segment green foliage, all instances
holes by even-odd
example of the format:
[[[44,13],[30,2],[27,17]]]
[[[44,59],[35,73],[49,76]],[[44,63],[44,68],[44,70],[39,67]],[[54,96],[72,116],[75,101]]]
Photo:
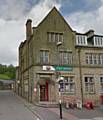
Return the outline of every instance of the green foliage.
[[[4,74],[0,74],[0,79],[2,79],[9,80],[10,78],[10,77]]]
[[[0,64],[0,78],[3,79],[15,79],[16,68],[12,65],[8,65],[10,66]]]

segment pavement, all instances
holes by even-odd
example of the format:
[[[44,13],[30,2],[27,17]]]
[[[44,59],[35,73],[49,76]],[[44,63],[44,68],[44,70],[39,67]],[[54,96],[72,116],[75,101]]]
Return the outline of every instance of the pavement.
[[[81,109],[83,110],[78,109],[74,108],[76,109],[67,109],[63,108],[63,119],[61,120],[103,120],[103,106],[98,106],[100,107],[96,107],[92,110],[89,110],[85,108]],[[36,114],[38,114],[38,115],[40,119],[41,120],[60,120],[59,109],[60,108],[48,108],[40,107],[32,105],[26,105],[28,108],[29,109]]]
[[[32,105],[34,104],[29,103],[24,99],[18,96],[17,96],[29,110],[38,117],[38,120],[60,120],[60,118],[59,111],[60,113],[59,108],[48,108]],[[63,111],[62,115],[63,113],[63,119],[61,120],[80,120],[78,118],[73,115],[72,115],[68,113],[63,110],[62,113]]]
[[[74,108],[76,109],[67,109],[63,108],[63,119],[61,120],[103,120],[103,106],[98,106],[99,107],[95,107],[93,110],[89,110],[84,108],[82,110],[78,109]],[[39,120],[60,120],[59,108],[49,108],[39,107],[34,105],[30,103],[27,103],[26,100],[25,100],[21,98],[19,98],[23,100],[23,102],[28,109],[36,115],[38,116]]]

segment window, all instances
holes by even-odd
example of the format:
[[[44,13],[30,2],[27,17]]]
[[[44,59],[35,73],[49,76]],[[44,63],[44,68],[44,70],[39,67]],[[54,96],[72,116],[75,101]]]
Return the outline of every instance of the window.
[[[103,46],[103,37],[94,37],[94,45],[97,46]]]
[[[87,55],[86,53],[86,64],[92,64],[92,56],[89,52]]]
[[[43,63],[48,64],[49,62],[49,51],[47,50],[41,50],[40,53],[40,63]]]
[[[86,53],[86,64],[95,64],[93,65],[99,64],[103,64],[103,53]]]
[[[101,91],[103,94],[103,77],[100,77],[100,79]]]
[[[61,51],[59,54],[60,59],[58,60],[60,60],[59,63],[62,64],[72,64],[72,52]]]
[[[59,82],[60,86],[60,91],[63,92],[70,93],[74,93],[75,91],[75,83],[73,77],[64,77],[64,80],[62,80]]]
[[[76,35],[76,44],[79,45],[87,45],[87,36],[83,35]]]
[[[99,61],[98,62],[99,64],[103,64],[103,54],[101,52],[99,55]]]
[[[93,77],[85,77],[84,81],[85,79],[85,92],[88,93],[94,93],[94,86]]]
[[[47,33],[48,37],[48,41],[51,42],[57,42],[55,43],[59,42],[63,42],[63,33],[59,33],[49,32]]]

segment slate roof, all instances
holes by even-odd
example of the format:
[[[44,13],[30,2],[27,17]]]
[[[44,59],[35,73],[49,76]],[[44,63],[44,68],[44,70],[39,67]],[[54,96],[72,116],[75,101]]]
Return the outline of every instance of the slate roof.
[[[16,81],[10,80],[8,80],[0,79],[0,83],[2,84],[6,84],[5,85],[14,83]]]

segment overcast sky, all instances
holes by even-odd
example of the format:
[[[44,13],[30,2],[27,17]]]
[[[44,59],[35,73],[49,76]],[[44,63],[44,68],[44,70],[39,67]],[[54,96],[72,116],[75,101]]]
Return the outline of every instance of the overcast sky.
[[[56,6],[68,23],[72,28],[72,29],[77,31],[78,32],[85,32],[90,29],[94,29],[97,34],[103,34],[103,0],[0,0],[0,63],[3,64],[9,64],[18,65],[18,48],[20,44],[20,42],[25,40],[25,24],[27,19],[30,18],[33,20],[33,26],[37,26],[38,24],[47,14],[53,7],[54,6]]]

